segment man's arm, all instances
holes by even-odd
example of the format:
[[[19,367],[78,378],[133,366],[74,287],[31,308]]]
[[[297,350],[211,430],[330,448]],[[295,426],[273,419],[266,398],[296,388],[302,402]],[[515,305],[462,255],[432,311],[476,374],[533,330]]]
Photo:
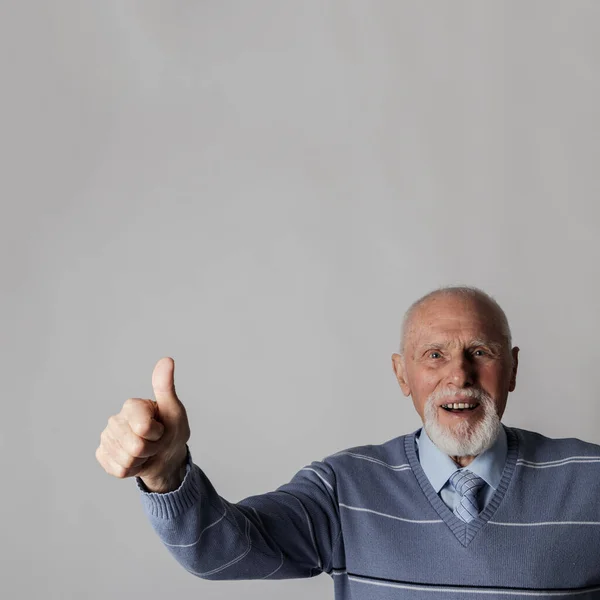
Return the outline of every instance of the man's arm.
[[[190,433],[186,410],[175,391],[174,378],[174,362],[171,358],[158,360],[151,377],[156,400],[133,398],[127,400],[118,414],[110,417],[95,456],[107,472],[119,478],[136,477],[145,509],[154,528],[175,558],[189,571],[201,577],[212,579],[240,579],[308,577],[332,568],[332,549],[339,532],[338,508],[333,470],[325,463],[315,463],[299,472],[291,481],[274,492],[248,498],[234,505],[220,497],[206,476],[192,461],[187,443]]]
[[[333,546],[339,534],[339,522],[333,470],[325,462],[315,462],[297,473],[291,482],[272,492],[247,498],[235,504],[228,502],[219,495],[201,469],[193,462],[188,448],[185,478],[178,489],[163,494],[149,492],[140,477],[136,479],[145,511],[154,529],[176,560],[189,572],[206,579],[276,579],[310,577],[333,568]]]

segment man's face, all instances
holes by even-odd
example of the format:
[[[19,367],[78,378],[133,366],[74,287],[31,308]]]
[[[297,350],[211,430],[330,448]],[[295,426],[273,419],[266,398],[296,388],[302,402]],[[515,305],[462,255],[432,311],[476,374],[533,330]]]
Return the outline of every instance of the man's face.
[[[493,410],[500,419],[505,409],[508,393],[515,389],[518,347],[512,350],[512,359],[492,309],[483,302],[454,296],[437,296],[422,304],[413,316],[406,335],[403,359],[395,353],[393,360],[394,369],[404,395],[409,395],[429,434],[428,424],[434,422],[439,431],[454,438],[464,438],[483,426],[487,403],[481,397],[488,396],[488,411]],[[475,408],[459,410],[447,408],[448,403],[477,404]]]

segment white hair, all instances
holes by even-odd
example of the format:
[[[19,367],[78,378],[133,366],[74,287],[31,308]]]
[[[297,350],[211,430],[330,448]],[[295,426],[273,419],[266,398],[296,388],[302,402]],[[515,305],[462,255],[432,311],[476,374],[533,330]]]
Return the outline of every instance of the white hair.
[[[492,446],[500,431],[501,421],[496,411],[495,404],[491,396],[484,391],[479,389],[468,388],[459,390],[445,389],[432,393],[427,399],[424,409],[424,428],[432,442],[444,453],[450,456],[477,456]],[[460,420],[452,426],[442,426],[438,419],[438,409],[437,400],[446,397],[451,397],[457,395],[471,397],[479,402],[483,417],[473,425],[467,420]]]
[[[512,338],[510,329],[507,318],[503,310],[497,302],[489,294],[478,288],[471,286],[445,286],[432,291],[418,299],[409,307],[404,316],[401,329],[400,344],[400,354],[404,355],[406,336],[411,324],[412,318],[419,307],[427,301],[435,297],[442,296],[456,296],[482,302],[486,304],[492,309],[496,323],[498,324],[501,334],[505,339],[506,346],[509,353],[512,346]]]

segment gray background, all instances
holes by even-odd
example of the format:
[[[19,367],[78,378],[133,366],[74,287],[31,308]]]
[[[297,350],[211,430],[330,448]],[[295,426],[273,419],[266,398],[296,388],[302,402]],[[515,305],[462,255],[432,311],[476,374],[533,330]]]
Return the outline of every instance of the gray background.
[[[2,4],[1,30],[2,288],[3,366],[1,580],[11,597],[55,599],[76,598],[332,598],[332,585],[327,575],[305,581],[213,583],[190,576],[171,558],[145,519],[134,482],[108,476],[94,459],[100,433],[128,397],[152,397],[151,372],[162,355],[175,358],[177,390],[190,415],[192,453],[223,496],[232,501],[277,487],[308,462],[352,445],[382,442],[421,425],[410,401],[402,396],[390,368],[403,312],[413,300],[438,285],[461,283],[482,286],[504,306],[521,350],[520,374],[503,422],[558,437],[574,436],[600,443],[597,377],[600,363],[598,304],[600,37],[600,3],[591,1],[239,1],[61,0]]]

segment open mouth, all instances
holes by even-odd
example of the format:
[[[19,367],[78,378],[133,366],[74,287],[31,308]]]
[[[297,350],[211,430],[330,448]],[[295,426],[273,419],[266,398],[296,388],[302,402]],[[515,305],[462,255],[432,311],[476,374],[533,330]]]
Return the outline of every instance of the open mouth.
[[[465,403],[459,402],[461,403],[449,403],[441,405],[441,407],[448,412],[457,413],[467,413],[471,412],[476,409],[480,405],[477,403]]]

